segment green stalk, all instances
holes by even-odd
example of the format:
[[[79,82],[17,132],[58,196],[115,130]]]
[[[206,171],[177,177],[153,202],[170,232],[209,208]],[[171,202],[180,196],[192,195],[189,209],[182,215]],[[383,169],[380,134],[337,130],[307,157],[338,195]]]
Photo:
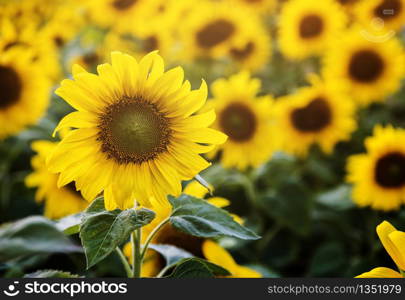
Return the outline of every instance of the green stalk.
[[[149,245],[153,238],[157,233],[159,231],[169,222],[170,218],[171,217],[169,217],[165,219],[154,228],[152,232],[148,236],[142,251],[141,258],[143,260],[147,251]]]
[[[141,248],[141,228],[135,230],[132,234],[131,239],[132,237],[132,254],[133,260],[132,273],[132,277],[135,278],[140,278],[141,274],[142,261]]]
[[[130,264],[129,265],[128,261],[123,253],[119,247],[116,247],[116,251],[124,267],[128,278],[132,277],[132,270]]]

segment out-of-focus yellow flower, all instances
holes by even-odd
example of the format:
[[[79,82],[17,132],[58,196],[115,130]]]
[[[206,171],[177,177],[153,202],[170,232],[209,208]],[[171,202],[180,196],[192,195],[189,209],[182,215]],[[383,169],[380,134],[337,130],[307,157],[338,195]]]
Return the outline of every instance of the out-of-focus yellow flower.
[[[0,50],[0,124],[2,124],[0,128],[0,139],[17,133],[27,127],[36,123],[45,113],[49,103],[50,93],[50,83],[48,78],[42,71],[38,64],[33,64],[31,60],[32,58],[31,51],[19,49],[10,49],[8,50]]]
[[[400,43],[395,37],[382,43],[376,43],[362,35],[362,28],[355,27],[343,34],[341,38],[336,40],[326,54],[324,70],[325,78],[336,85],[345,88],[357,103],[364,105],[374,101],[384,101],[386,97],[394,93],[399,89],[401,81],[405,74],[405,55],[404,50]]]
[[[239,42],[234,46],[230,45],[227,55],[233,60],[240,69],[244,69],[254,71],[264,69],[271,58],[272,52],[272,43],[270,35],[262,23],[258,22],[250,22],[245,26],[252,26],[248,31],[247,27],[245,31],[242,35],[245,42]]]
[[[250,28],[249,22],[258,22],[254,13],[240,5],[231,4],[227,2],[212,3],[208,2],[203,2],[188,13],[179,31],[184,51],[183,58],[188,59],[192,59],[202,57],[218,58],[227,54],[230,47],[239,49],[245,45],[245,41],[243,35],[245,28]]]
[[[221,162],[226,168],[234,167],[243,170],[251,166],[256,167],[265,162],[270,158],[274,149],[274,132],[271,125],[272,119],[272,100],[270,96],[257,97],[262,83],[259,79],[251,78],[249,72],[242,72],[232,76],[228,79],[219,79],[212,84],[212,88],[213,98],[211,104],[217,112],[217,119],[213,127],[224,132],[228,135],[228,139],[226,143],[216,148],[211,154],[213,157],[218,151],[222,151],[221,158]]]
[[[297,60],[306,58],[310,56],[322,54],[330,44],[333,39],[335,39],[344,28],[347,22],[347,18],[345,13],[339,5],[333,0],[290,0],[284,4],[280,15],[279,32],[279,38],[280,50],[287,58]]]
[[[346,180],[353,184],[353,199],[360,207],[371,206],[373,209],[386,211],[399,209],[401,205],[405,203],[405,129],[395,129],[391,126],[386,127],[376,126],[372,137],[367,138],[365,142],[367,153],[363,154],[354,155],[349,158],[347,166],[348,175]]]
[[[56,219],[72,214],[80,212],[86,208],[88,204],[76,190],[74,182],[64,187],[58,189],[57,184],[58,176],[49,172],[46,166],[46,159],[53,151],[57,143],[41,140],[39,140],[32,143],[32,148],[37,154],[32,158],[31,163],[33,170],[33,172],[26,177],[25,182],[28,187],[36,187],[37,189],[35,197],[37,202],[45,202],[44,215],[49,218]]]
[[[277,0],[227,0],[225,1],[236,2],[256,11],[262,14],[268,14],[273,13],[277,6]]]
[[[383,26],[385,30],[399,30],[405,26],[405,0],[368,0],[366,1],[360,1],[355,10],[355,14],[357,19],[361,24],[367,28],[369,28],[376,25],[378,21],[382,21],[381,26]]]
[[[120,30],[128,30],[133,24],[134,20],[142,17],[145,11],[148,0],[90,0],[85,3],[87,11],[92,21],[102,27],[114,27]]]
[[[103,191],[106,208],[110,210],[117,208],[125,209],[133,207],[135,198],[141,206],[150,206],[149,198],[154,198],[164,206],[167,202],[167,194],[179,195],[181,191],[181,181],[190,179],[210,165],[200,154],[210,151],[216,145],[226,141],[226,135],[208,127],[215,119],[215,112],[211,110],[200,114],[194,114],[205,105],[207,94],[207,87],[204,81],[198,90],[192,91],[188,81],[184,82],[183,68],[178,67],[165,72],[163,59],[155,52],[150,53],[139,62],[131,56],[114,51],[111,55],[112,64],[102,64],[97,67],[98,75],[89,73],[77,65],[73,67],[73,80],[64,80],[56,93],[77,110],[62,119],[55,131],[68,127],[75,128],[58,145],[48,161],[51,172],[60,173],[58,187],[63,186],[74,180],[86,200],[92,200]]]
[[[226,269],[231,273],[230,277],[239,278],[258,278],[262,277],[260,273],[250,268],[244,266],[238,265],[230,254],[223,248],[213,241],[208,240],[203,243],[202,249],[204,256],[207,260],[220,266]]]
[[[281,98],[276,104],[277,131],[279,138],[279,145],[280,149],[288,153],[299,155],[306,155],[311,145],[318,144],[325,153],[331,153],[337,142],[350,139],[351,134],[356,128],[356,123],[354,117],[354,106],[348,95],[342,91],[322,81],[316,77],[311,77],[311,86],[302,88],[295,93]]]
[[[399,231],[387,221],[383,221],[377,228],[377,233],[385,249],[393,260],[401,272],[405,271],[405,232]],[[357,276],[357,278],[401,278],[405,277],[403,273],[402,274],[396,271],[389,268],[380,267],[374,269],[370,271]]]

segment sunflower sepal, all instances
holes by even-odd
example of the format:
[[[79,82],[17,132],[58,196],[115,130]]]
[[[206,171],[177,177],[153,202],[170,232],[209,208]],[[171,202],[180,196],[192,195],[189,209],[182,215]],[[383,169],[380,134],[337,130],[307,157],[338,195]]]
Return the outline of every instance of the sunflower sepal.
[[[204,200],[184,194],[178,197],[168,196],[169,201],[173,209],[169,221],[173,227],[187,234],[194,236],[205,238],[214,238],[224,236],[233,237],[244,240],[256,240],[260,238],[256,233],[236,222],[230,214],[224,210],[215,206]]]
[[[150,223],[155,218],[155,213],[151,210],[145,208],[121,210],[117,209],[109,211],[105,209],[103,197],[99,197],[91,203],[91,204],[83,214],[80,226],[80,237],[82,245],[84,249],[88,269],[96,264],[105,258],[114,251],[119,246],[128,240],[132,232]]]

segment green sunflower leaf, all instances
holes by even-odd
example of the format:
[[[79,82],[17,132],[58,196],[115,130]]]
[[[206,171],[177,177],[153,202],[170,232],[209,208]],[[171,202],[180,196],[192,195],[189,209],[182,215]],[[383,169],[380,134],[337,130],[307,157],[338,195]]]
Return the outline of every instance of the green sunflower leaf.
[[[215,264],[209,262],[205,260],[198,258],[187,258],[180,261],[176,264],[175,268],[171,274],[165,278],[213,278],[217,276],[226,276],[231,275],[229,271]]]
[[[173,208],[173,211],[170,220],[171,224],[177,229],[188,234],[199,237],[208,238],[224,236],[228,236],[246,240],[255,240],[261,238],[249,229],[234,221],[234,219],[224,210],[208,203],[207,201],[184,194],[177,198],[169,196],[169,200]]]
[[[68,272],[57,270],[38,270],[38,271],[24,275],[24,278],[78,278],[81,276],[74,274],[70,274],[72,273]]]
[[[0,261],[4,262],[16,259],[27,257],[38,254],[61,253],[81,252],[82,250],[80,246],[76,245],[59,230],[55,226],[53,222],[43,217],[37,216],[31,216],[12,223],[6,223],[0,227]]]
[[[80,236],[85,253],[87,262],[87,268],[90,268],[108,256],[118,246],[128,240],[131,232],[148,224],[154,219],[155,215],[153,211],[144,208],[137,210],[132,209],[124,210],[116,209],[112,211],[106,211],[104,207],[104,202],[103,198],[97,198],[89,207],[83,215],[82,222],[80,226]]]

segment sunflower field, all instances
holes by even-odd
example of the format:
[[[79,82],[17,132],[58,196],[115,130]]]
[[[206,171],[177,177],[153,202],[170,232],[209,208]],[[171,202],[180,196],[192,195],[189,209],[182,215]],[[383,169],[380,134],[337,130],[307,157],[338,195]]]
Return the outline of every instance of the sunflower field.
[[[0,277],[24,277],[205,277],[277,278],[282,277],[405,277],[405,0],[31,0],[0,0]]]

